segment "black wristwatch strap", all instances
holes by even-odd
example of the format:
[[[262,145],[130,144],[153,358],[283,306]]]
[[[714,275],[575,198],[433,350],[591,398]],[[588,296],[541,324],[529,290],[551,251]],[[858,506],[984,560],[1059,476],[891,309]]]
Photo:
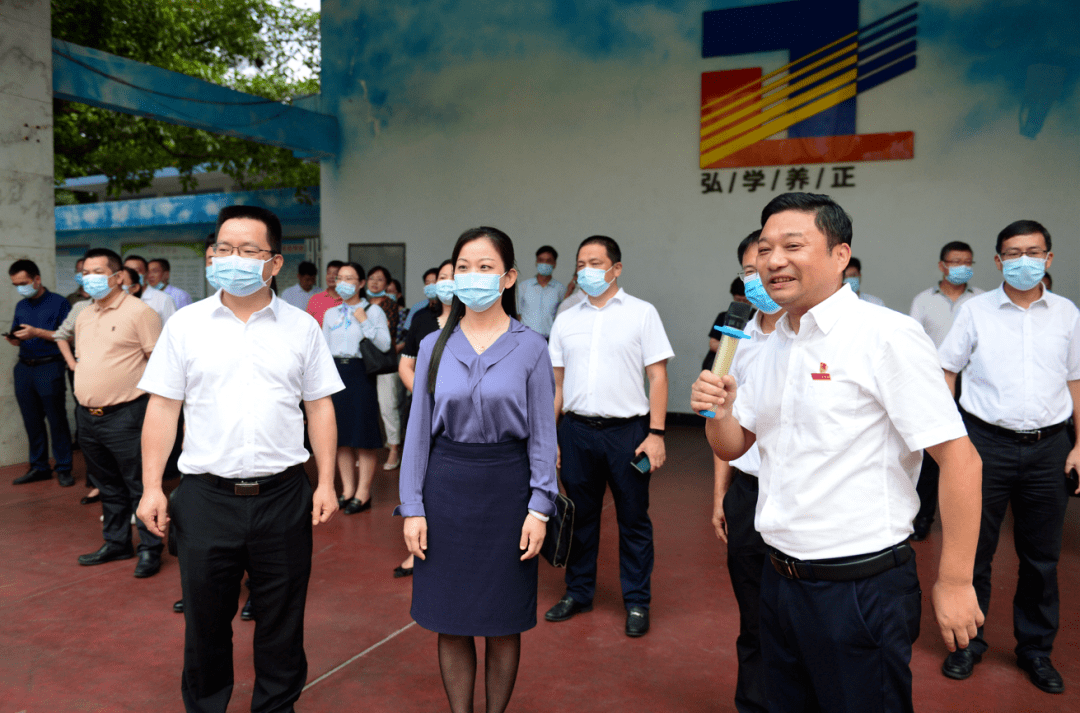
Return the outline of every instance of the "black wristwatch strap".
[[[649,433],[652,435],[662,436],[661,437],[665,436],[665,430],[656,428],[649,428]]]

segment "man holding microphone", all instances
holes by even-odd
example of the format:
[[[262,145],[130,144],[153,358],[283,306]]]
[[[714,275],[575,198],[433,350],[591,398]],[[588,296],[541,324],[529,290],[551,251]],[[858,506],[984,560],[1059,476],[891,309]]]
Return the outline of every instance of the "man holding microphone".
[[[720,458],[733,461],[757,442],[761,456],[755,525],[770,550],[761,585],[761,645],[771,710],[911,711],[911,647],[919,632],[921,597],[913,551],[907,541],[919,502],[914,488],[924,447],[941,466],[942,557],[932,599],[947,648],[965,647],[983,620],[971,582],[979,526],[981,465],[946,386],[932,342],[912,318],[860,300],[843,282],[852,236],[850,217],[827,196],[791,192],[777,197],[764,209],[756,266],[770,297],[787,311],[746,372],[746,384],[737,389],[734,378],[703,372],[692,387],[693,410],[716,412],[705,426],[710,445]]]

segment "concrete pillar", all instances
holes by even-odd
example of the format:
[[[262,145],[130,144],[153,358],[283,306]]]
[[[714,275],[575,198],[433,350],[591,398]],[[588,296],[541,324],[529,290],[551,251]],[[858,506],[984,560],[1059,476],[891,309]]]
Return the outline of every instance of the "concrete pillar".
[[[46,286],[54,289],[55,271],[55,254],[51,28],[49,0],[0,0],[0,270],[0,331],[8,331],[19,296],[8,280],[7,269],[15,259],[29,258],[39,266]],[[12,372],[17,356],[17,349],[0,340],[0,436],[0,465],[9,465],[27,461],[27,441],[14,394]]]

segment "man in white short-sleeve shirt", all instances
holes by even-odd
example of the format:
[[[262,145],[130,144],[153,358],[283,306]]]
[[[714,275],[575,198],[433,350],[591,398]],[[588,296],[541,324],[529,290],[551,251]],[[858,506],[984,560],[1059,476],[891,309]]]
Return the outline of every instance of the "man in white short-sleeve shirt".
[[[306,681],[307,666],[303,645],[303,623],[312,552],[312,525],[328,521],[338,508],[334,488],[334,459],[337,433],[331,395],[344,388],[316,320],[275,296],[267,285],[282,267],[280,222],[273,213],[260,207],[235,205],[223,208],[218,217],[213,263],[221,291],[177,313],[166,326],[139,386],[151,394],[143,429],[144,491],[138,514],[152,531],[162,535],[171,516],[178,547],[186,629],[182,695],[187,712],[225,711],[233,688],[232,629],[243,571],[248,570],[252,597],[259,602],[254,657],[256,676],[251,710],[291,710]],[[163,471],[173,444],[181,405],[185,411],[186,432],[179,467],[184,477],[168,502],[161,489]],[[305,403],[310,437],[318,472],[318,486],[313,492],[303,466],[310,456],[304,446],[301,401]]]
[[[787,311],[746,372],[746,384],[736,389],[734,377],[702,372],[692,391],[692,408],[717,414],[705,424],[709,442],[719,457],[732,461],[756,442],[762,454],[755,525],[771,550],[762,581],[760,625],[767,688],[772,710],[886,711],[911,709],[911,648],[919,629],[921,598],[913,551],[906,541],[919,503],[914,489],[923,448],[928,448],[942,466],[943,552],[933,599],[947,647],[966,646],[982,619],[970,580],[978,529],[980,464],[942,377],[931,341],[908,316],[860,300],[842,280],[850,256],[851,218],[827,196],[791,192],[777,197],[764,210],[756,266],[769,295]]]
[[[1020,220],[1003,229],[997,238],[995,262],[1005,279],[1000,288],[973,298],[961,306],[953,326],[938,352],[948,383],[955,384],[958,373],[963,373],[960,403],[969,433],[984,462],[981,527],[974,571],[974,585],[982,611],[987,614],[991,592],[991,565],[1007,506],[1012,506],[1015,547],[1021,565],[1013,609],[1017,662],[1040,690],[1060,694],[1065,688],[1061,677],[1049,660],[1058,627],[1059,597],[1057,571],[1068,499],[1064,481],[1065,474],[1080,464],[1080,449],[1071,449],[1066,423],[1080,405],[1080,311],[1071,301],[1045,290],[1040,280],[1053,259],[1049,232],[1036,221]],[[949,654],[942,667],[945,676],[956,679],[968,678],[988,647],[981,628],[968,649]]]
[[[133,269],[139,274],[142,287],[141,294],[142,301],[149,305],[158,315],[163,326],[176,311],[177,307],[172,297],[162,291],[151,288],[147,280],[149,264],[145,258],[137,255],[128,255],[124,260],[124,267],[129,267]]]
[[[595,590],[601,514],[606,486],[611,485],[620,533],[620,579],[627,616],[625,633],[634,638],[648,632],[654,552],[651,521],[648,514],[650,474],[665,463],[664,431],[668,391],[666,362],[674,355],[655,306],[625,293],[617,284],[622,271],[621,250],[616,242],[608,236],[591,236],[581,243],[577,255],[577,282],[589,298],[555,318],[549,342],[549,351],[556,375],[556,417],[562,420],[557,434],[561,451],[561,480],[575,507],[575,524],[565,578],[566,595],[545,614],[547,621],[565,621],[581,611],[590,611]],[[643,374],[649,380],[649,395],[645,393]]]

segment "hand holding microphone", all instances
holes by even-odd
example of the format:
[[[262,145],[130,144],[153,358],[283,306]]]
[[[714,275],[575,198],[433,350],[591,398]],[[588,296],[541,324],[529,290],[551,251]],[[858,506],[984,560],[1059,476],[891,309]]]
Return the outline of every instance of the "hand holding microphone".
[[[695,411],[708,418],[715,418],[719,413],[712,408],[713,403],[719,408],[726,404],[725,415],[730,413],[730,405],[734,398],[735,392],[735,380],[728,375],[740,339],[750,339],[749,335],[742,331],[753,314],[753,306],[742,302],[732,302],[727,311],[723,327],[714,329],[722,334],[713,364],[711,374],[715,379],[706,378],[709,372],[703,372],[695,384],[692,394],[692,406]],[[712,396],[714,400],[708,403],[702,399],[707,396]],[[699,382],[703,388],[699,391]]]

